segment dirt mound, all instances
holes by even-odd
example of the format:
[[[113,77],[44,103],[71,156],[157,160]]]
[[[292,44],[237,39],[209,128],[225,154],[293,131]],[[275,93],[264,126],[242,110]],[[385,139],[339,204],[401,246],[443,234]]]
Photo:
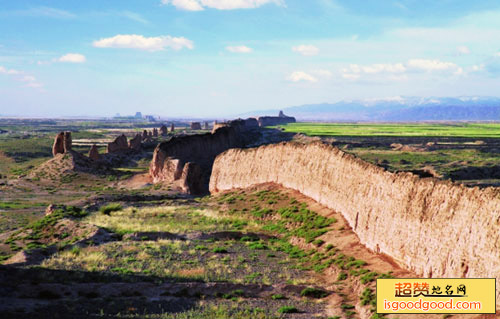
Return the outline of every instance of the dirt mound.
[[[418,145],[406,145],[399,143],[393,143],[389,146],[395,151],[408,152],[422,152],[427,151],[427,150],[426,146]]]
[[[56,154],[54,157],[33,170],[29,173],[28,177],[32,178],[35,177],[52,179],[61,177],[61,176],[78,172],[94,173],[106,169],[89,158],[75,151],[70,151],[63,154]]]
[[[116,235],[94,225],[84,224],[69,218],[63,218],[51,225],[48,221],[46,226],[41,229],[25,229],[26,236],[23,239],[19,238],[15,241],[20,245],[26,244],[29,249],[18,252],[3,263],[17,266],[24,265],[40,264],[42,261],[58,251],[57,245],[63,239],[68,242],[72,242],[76,246],[85,246],[90,243],[94,245],[98,245],[102,243],[117,239]],[[27,238],[36,238],[36,240],[26,239]]]

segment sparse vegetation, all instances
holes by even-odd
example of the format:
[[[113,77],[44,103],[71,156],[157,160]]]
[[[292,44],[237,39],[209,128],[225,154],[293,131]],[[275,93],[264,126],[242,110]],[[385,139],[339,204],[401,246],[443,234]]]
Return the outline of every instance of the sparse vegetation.
[[[379,271],[376,263],[342,244],[336,244],[332,238],[352,234],[346,222],[337,214],[322,216],[323,212],[301,196],[269,186],[263,186],[193,199],[176,195],[172,185],[150,185],[134,190],[119,187],[135,174],[147,172],[151,156],[151,151],[143,158],[100,175],[86,176],[82,173],[70,173],[55,177],[46,172],[27,178],[34,167],[51,157],[50,147],[54,128],[46,128],[30,138],[0,139],[0,183],[6,182],[1,191],[6,195],[0,203],[0,231],[9,231],[0,252],[0,263],[19,252],[47,254],[39,264],[19,269],[28,273],[37,296],[47,301],[67,298],[62,293],[46,289],[49,282],[64,286],[68,281],[80,290],[72,296],[90,316],[119,316],[131,318],[212,318],[261,319],[293,317],[293,313],[300,312],[298,316],[323,318],[329,293],[342,297],[342,318],[356,318],[356,308],[370,309],[374,319],[385,317],[375,314],[375,278],[393,278],[393,274]],[[467,165],[498,165],[498,157],[487,150],[467,148],[465,142],[452,141],[460,147],[416,152],[403,152],[384,147],[375,148],[350,137],[332,142],[372,162],[394,169],[412,169],[430,165],[442,165],[439,172],[450,173],[457,167],[445,165],[452,160]],[[147,304],[147,294],[139,287],[168,287],[160,293],[180,305],[177,313],[169,313],[169,304]],[[135,305],[129,309],[122,300],[106,295],[106,285],[117,283],[128,287],[122,294]],[[108,138],[114,131],[106,128],[94,131],[79,129],[72,137],[81,139]],[[109,233],[109,239],[89,238],[91,233],[88,229],[104,228],[99,233]],[[45,217],[44,210],[50,202],[62,207]],[[79,288],[90,284],[100,291],[91,293]],[[121,310],[110,312],[107,305],[113,303]],[[90,195],[98,194],[98,200],[85,202]],[[74,146],[83,153],[89,150],[85,145]],[[101,302],[106,305],[98,309],[91,308]],[[63,206],[78,202],[81,207]],[[352,291],[351,285],[357,287],[357,293]]]
[[[100,212],[105,215],[109,215],[113,212],[119,211],[123,209],[122,208],[121,204],[116,203],[113,203],[103,206],[100,208]]]
[[[278,309],[278,313],[283,313],[281,314],[290,313],[297,313],[299,312],[297,308],[293,306],[284,306]]]
[[[304,297],[317,298],[323,298],[327,296],[329,294],[325,291],[320,289],[308,287],[308,288],[303,289],[300,294],[300,295]]]

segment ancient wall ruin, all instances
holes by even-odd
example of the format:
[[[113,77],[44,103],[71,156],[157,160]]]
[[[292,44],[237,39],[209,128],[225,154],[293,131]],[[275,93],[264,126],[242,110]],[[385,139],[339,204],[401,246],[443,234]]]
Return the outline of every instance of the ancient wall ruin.
[[[162,182],[173,182],[181,179],[185,176],[191,178],[188,184],[181,181],[182,185],[195,185],[193,176],[199,176],[201,182],[193,188],[194,193],[201,193],[197,190],[207,191],[211,168],[214,160],[217,155],[230,148],[241,147],[247,144],[252,139],[251,128],[255,127],[256,121],[254,120],[240,120],[230,122],[227,126],[219,128],[212,133],[199,134],[195,135],[177,136],[168,141],[160,143],[155,149],[149,171],[150,175],[155,183]],[[187,167],[197,174],[186,174]],[[195,163],[199,166],[200,170],[196,167],[188,163]],[[249,134],[241,134],[246,131]]]
[[[289,123],[295,123],[296,121],[295,117],[288,116],[283,113],[283,111],[280,111],[278,116],[262,116],[257,118],[258,124],[263,127],[268,126],[281,125]]]
[[[497,278],[498,286],[500,275],[500,193],[498,189],[490,188],[484,189],[470,188],[433,178],[421,178],[410,173],[392,173],[374,165],[365,162],[334,147],[318,142],[307,144],[289,142],[248,149],[231,149],[219,155],[214,162],[210,183],[210,192],[216,192],[268,182],[273,182],[298,191],[343,214],[363,244],[375,251],[385,253],[407,268],[427,277],[482,277]],[[497,305],[500,300],[500,289],[497,293]]]
[[[129,145],[127,139],[127,137],[123,134],[119,136],[112,142],[108,143],[107,148],[107,153],[114,153],[121,152],[125,151],[129,149]]]
[[[71,132],[60,132],[55,138],[53,143],[52,152],[53,156],[55,156],[58,154],[62,154],[70,152],[72,149],[72,141]]]

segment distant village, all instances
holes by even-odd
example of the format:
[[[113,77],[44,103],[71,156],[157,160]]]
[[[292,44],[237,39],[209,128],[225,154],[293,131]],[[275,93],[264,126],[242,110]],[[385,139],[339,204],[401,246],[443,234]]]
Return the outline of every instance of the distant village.
[[[295,118],[284,114],[281,110],[277,116],[265,116],[255,117],[260,127],[278,125],[297,122]],[[118,113],[112,118],[115,120],[140,121],[157,122],[162,120],[159,116],[149,115],[142,115],[142,112],[136,112],[136,114],[132,116],[122,116]],[[203,130],[201,129],[210,130],[210,125],[208,121],[201,122],[193,121],[188,123],[191,130]],[[219,126],[224,126],[225,121],[218,122],[216,119],[213,123],[212,128]]]

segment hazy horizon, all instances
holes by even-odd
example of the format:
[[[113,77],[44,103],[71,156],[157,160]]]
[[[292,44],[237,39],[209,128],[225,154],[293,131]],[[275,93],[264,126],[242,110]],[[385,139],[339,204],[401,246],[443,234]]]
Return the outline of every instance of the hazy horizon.
[[[227,117],[259,110],[272,111],[305,104],[332,103],[344,100],[372,99],[399,96],[415,96],[420,97],[497,96],[500,83],[500,3],[496,1],[425,1],[403,0],[386,3],[378,1],[316,0],[307,1],[295,0],[128,0],[110,3],[94,0],[76,3],[60,0],[50,1],[0,1],[0,116],[48,117],[133,115],[137,112],[175,118]]]

